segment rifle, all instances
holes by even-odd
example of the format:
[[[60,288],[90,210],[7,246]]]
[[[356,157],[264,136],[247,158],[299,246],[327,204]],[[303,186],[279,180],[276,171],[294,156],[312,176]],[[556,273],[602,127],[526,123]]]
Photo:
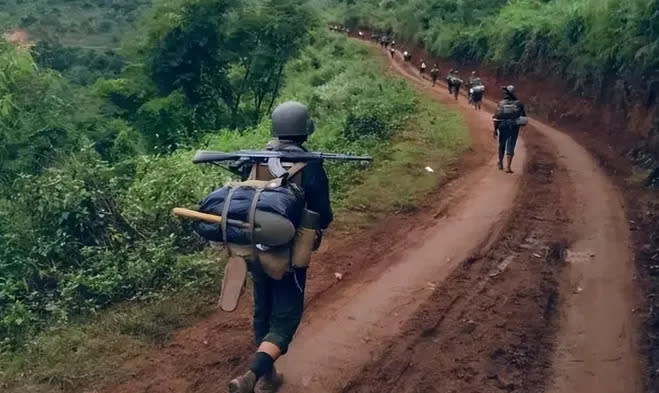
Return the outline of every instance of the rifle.
[[[226,168],[234,173],[241,174],[241,168],[247,164],[252,165],[256,163],[267,163],[270,171],[273,175],[278,177],[283,175],[286,171],[281,164],[281,161],[288,162],[321,162],[325,160],[332,160],[358,162],[368,162],[373,160],[370,156],[357,156],[342,154],[331,153],[269,150],[241,150],[234,152],[206,151],[202,150],[197,152],[193,159],[193,163],[209,163],[218,165],[222,162],[230,162]]]

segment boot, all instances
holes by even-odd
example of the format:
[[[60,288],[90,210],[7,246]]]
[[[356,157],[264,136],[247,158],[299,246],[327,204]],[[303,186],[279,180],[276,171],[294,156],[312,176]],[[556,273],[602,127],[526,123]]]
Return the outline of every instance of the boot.
[[[276,393],[279,389],[283,383],[284,378],[282,373],[278,373],[274,367],[271,373],[264,376],[261,380],[259,384],[259,393]]]
[[[513,157],[512,155],[507,155],[506,158],[506,173],[513,173],[512,168],[511,170],[511,165]]]
[[[497,166],[499,170],[503,170],[503,163],[502,161],[498,161]]]
[[[248,371],[248,372],[230,381],[228,386],[229,388],[229,393],[254,393],[254,388],[256,384],[257,380],[256,375],[252,371]]]

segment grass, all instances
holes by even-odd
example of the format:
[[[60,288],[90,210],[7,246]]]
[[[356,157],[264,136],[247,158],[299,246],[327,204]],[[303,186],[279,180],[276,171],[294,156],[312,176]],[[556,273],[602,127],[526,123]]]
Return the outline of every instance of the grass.
[[[52,392],[54,388],[63,391],[80,391],[91,382],[113,377],[125,362],[152,347],[166,342],[175,330],[192,324],[215,310],[217,286],[201,288],[185,288],[178,292],[160,296],[148,301],[132,303],[128,302],[102,312],[90,319],[54,327],[41,333],[19,352],[0,358],[0,391],[7,392],[35,393]],[[212,248],[197,255],[185,257],[223,264],[225,259]]]
[[[468,134],[463,119],[455,112],[448,111],[446,107],[430,97],[423,95],[420,100],[418,114],[410,120],[406,127],[394,137],[391,146],[381,153],[377,163],[366,175],[361,183],[353,187],[346,196],[334,227],[340,229],[349,228],[353,230],[366,228],[375,221],[389,215],[415,209],[421,200],[425,198],[447,180],[460,153],[464,151],[469,144]],[[432,168],[435,172],[427,172],[426,167]]]
[[[19,351],[9,354],[0,359],[0,390],[8,392],[50,392],[56,389],[73,392],[81,391],[92,381],[117,378],[121,365],[133,357],[167,341],[175,329],[193,324],[213,310],[217,288],[197,288],[192,284],[176,292],[154,296],[151,300],[139,302],[127,302],[100,312],[93,318],[61,324],[44,331]],[[342,191],[333,196],[337,213],[337,221],[333,228],[343,230],[360,230],[388,215],[411,210],[445,181],[459,155],[469,144],[466,125],[460,116],[424,94],[416,92],[414,96],[416,107],[388,142],[379,143],[377,148],[369,150],[376,160],[367,170],[357,170],[353,167],[331,167],[330,174],[336,183],[343,176]],[[218,148],[236,147],[246,144],[258,146],[265,137],[264,124],[242,138],[235,134],[225,134],[208,142]],[[331,125],[320,125],[321,132],[311,142],[317,147],[330,149],[335,141],[327,135],[337,136],[343,126],[335,120],[341,111],[323,114]],[[358,57],[346,58],[349,67],[365,64],[383,74],[385,67],[360,44],[346,43],[348,49],[353,48]],[[219,260],[218,273],[224,259],[209,249],[199,254],[183,257],[211,261]],[[385,81],[395,87],[408,88],[399,78],[391,77]],[[327,101],[320,101],[325,107],[335,103],[333,93],[325,91]],[[433,167],[434,173],[426,171],[425,166]],[[344,84],[350,85],[351,79],[345,78]],[[294,80],[290,88],[299,88]],[[341,89],[335,96],[343,96]],[[375,72],[366,73],[367,79]],[[333,86],[329,87],[338,89],[345,86]],[[326,72],[321,68],[318,73]]]

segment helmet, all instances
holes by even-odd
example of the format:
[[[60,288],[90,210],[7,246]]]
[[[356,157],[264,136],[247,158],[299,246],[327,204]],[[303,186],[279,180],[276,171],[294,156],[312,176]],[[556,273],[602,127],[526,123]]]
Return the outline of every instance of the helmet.
[[[315,129],[315,125],[306,106],[298,102],[292,101],[288,101],[277,106],[272,114],[272,136],[277,137],[298,136],[311,135]]]
[[[503,87],[503,90],[509,93],[514,93],[515,88],[514,85],[509,85],[505,87]]]
[[[476,71],[472,71],[472,75],[476,75]]]

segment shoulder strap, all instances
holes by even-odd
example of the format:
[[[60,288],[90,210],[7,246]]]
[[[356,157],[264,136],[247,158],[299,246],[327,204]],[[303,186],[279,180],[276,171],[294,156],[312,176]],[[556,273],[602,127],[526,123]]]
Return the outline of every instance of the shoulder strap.
[[[234,192],[235,192],[236,188],[231,188],[224,202],[222,214],[221,228],[222,234],[223,242],[230,256],[232,256],[232,251],[230,246],[227,240],[227,228],[228,214],[232,197]]]
[[[263,187],[255,190],[255,193],[251,203],[248,215],[248,237],[249,235],[252,251],[252,261],[258,261],[258,254],[256,246],[256,237],[254,233],[255,227],[254,222],[255,218],[255,214],[260,195],[263,191]]]

